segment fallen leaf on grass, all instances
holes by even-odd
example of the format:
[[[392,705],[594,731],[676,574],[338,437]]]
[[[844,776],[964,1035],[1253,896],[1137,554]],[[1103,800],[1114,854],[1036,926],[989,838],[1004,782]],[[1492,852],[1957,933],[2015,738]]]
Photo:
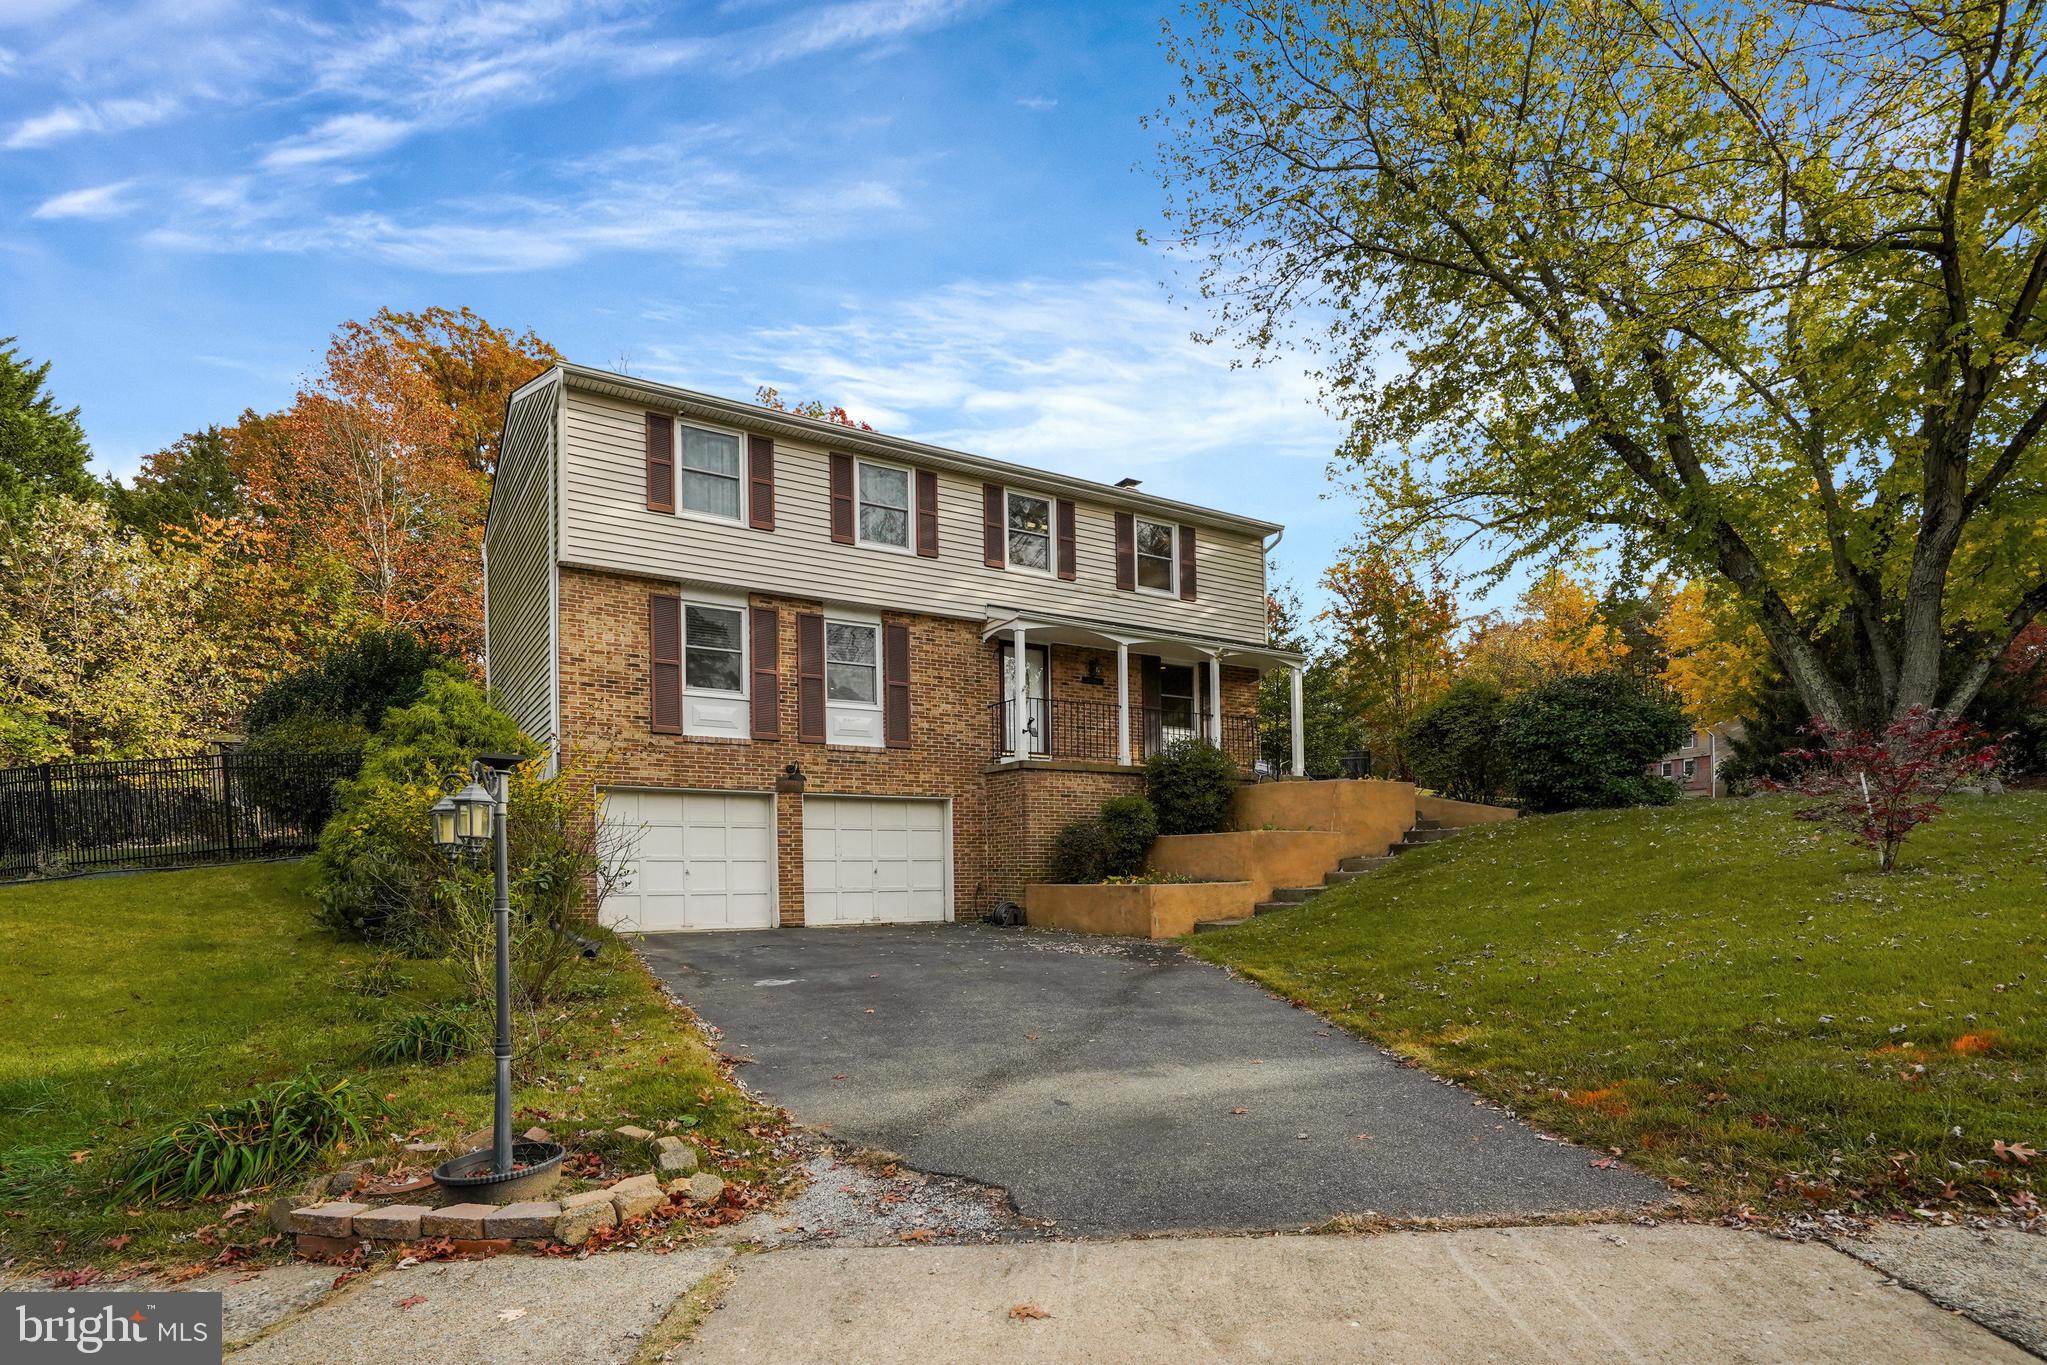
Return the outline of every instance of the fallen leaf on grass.
[[[1013,1320],[1020,1321],[1049,1319],[1052,1314],[1033,1302],[1026,1301],[1014,1305],[1009,1311],[1009,1317]]]
[[[2023,1142],[2008,1143],[2000,1139],[1993,1142],[1993,1152],[1999,1160],[2029,1165],[2032,1157],[2038,1155],[2038,1151]]]
[[[232,1204],[222,1216],[222,1223],[230,1222],[254,1212],[259,1207],[256,1203],[248,1201],[239,1201]]]
[[[69,1160],[74,1164],[81,1164],[88,1160],[92,1154],[90,1149],[69,1152]]]
[[[125,1248],[134,1239],[132,1234],[124,1233],[105,1239],[105,1244],[110,1250],[119,1251]]]

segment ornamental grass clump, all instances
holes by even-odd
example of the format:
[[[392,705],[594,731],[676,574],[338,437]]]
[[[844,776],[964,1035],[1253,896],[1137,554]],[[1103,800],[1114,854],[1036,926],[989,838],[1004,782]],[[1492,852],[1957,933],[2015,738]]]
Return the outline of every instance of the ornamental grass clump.
[[[344,1078],[325,1085],[308,1075],[278,1082],[252,1094],[183,1119],[132,1150],[120,1163],[115,1174],[121,1198],[198,1199],[271,1183],[312,1163],[339,1142],[365,1139],[364,1116],[374,1105]]]
[[[399,1014],[378,1027],[368,1053],[373,1062],[389,1065],[412,1063],[437,1064],[464,1058],[476,1051],[483,1032],[473,1012],[458,1005]]]

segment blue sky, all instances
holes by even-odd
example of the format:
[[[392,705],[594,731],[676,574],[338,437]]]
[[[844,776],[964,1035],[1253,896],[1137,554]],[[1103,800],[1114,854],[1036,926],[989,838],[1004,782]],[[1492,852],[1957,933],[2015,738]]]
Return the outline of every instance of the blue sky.
[[[754,0],[672,6],[601,0],[440,0],[292,8],[231,0],[7,0],[0,17],[0,330],[54,365],[60,399],[80,406],[101,467],[120,475],[184,431],[284,403],[338,322],[381,307],[471,306],[498,324],[533,328],[577,360],[743,397],[762,384],[844,405],[881,429],[1101,479],[1141,476],[1149,490],[1286,522],[1282,570],[1306,587],[1355,525],[1348,501],[1326,499],[1325,465],[1341,433],[1297,363],[1232,369],[1232,354],[1187,339],[1202,319],[1160,288],[1171,265],[1134,234],[1161,225],[1150,138],[1138,124],[1170,91],[1154,4],[1007,4],[966,0],[848,0],[802,8]]]

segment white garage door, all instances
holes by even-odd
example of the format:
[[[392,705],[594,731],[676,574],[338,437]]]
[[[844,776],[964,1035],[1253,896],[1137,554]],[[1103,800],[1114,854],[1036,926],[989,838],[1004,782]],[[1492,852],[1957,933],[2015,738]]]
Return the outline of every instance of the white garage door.
[[[771,927],[776,923],[773,872],[775,848],[772,796],[689,792],[613,791],[605,794],[603,821],[632,842],[625,886],[606,897],[599,911],[600,922],[612,928],[640,931]]]
[[[838,797],[806,797],[804,804],[805,923],[809,926],[887,922],[934,922],[949,919],[947,810],[944,801]]]

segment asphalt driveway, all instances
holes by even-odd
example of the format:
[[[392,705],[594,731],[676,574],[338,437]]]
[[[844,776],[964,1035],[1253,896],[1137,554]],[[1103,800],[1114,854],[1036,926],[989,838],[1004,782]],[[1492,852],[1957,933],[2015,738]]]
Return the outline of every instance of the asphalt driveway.
[[[807,1123],[845,1140],[895,1151],[917,1169],[958,1175],[1006,1188],[1022,1214],[1087,1234],[1303,1227],[1341,1214],[1486,1215],[1636,1207],[1666,1198],[1663,1186],[1619,1165],[1598,1169],[1587,1150],[1543,1138],[1469,1095],[1169,946],[964,925],[890,928],[652,935],[638,947],[679,996],[724,1033],[726,1051],[753,1059],[741,1072],[748,1083]]]

